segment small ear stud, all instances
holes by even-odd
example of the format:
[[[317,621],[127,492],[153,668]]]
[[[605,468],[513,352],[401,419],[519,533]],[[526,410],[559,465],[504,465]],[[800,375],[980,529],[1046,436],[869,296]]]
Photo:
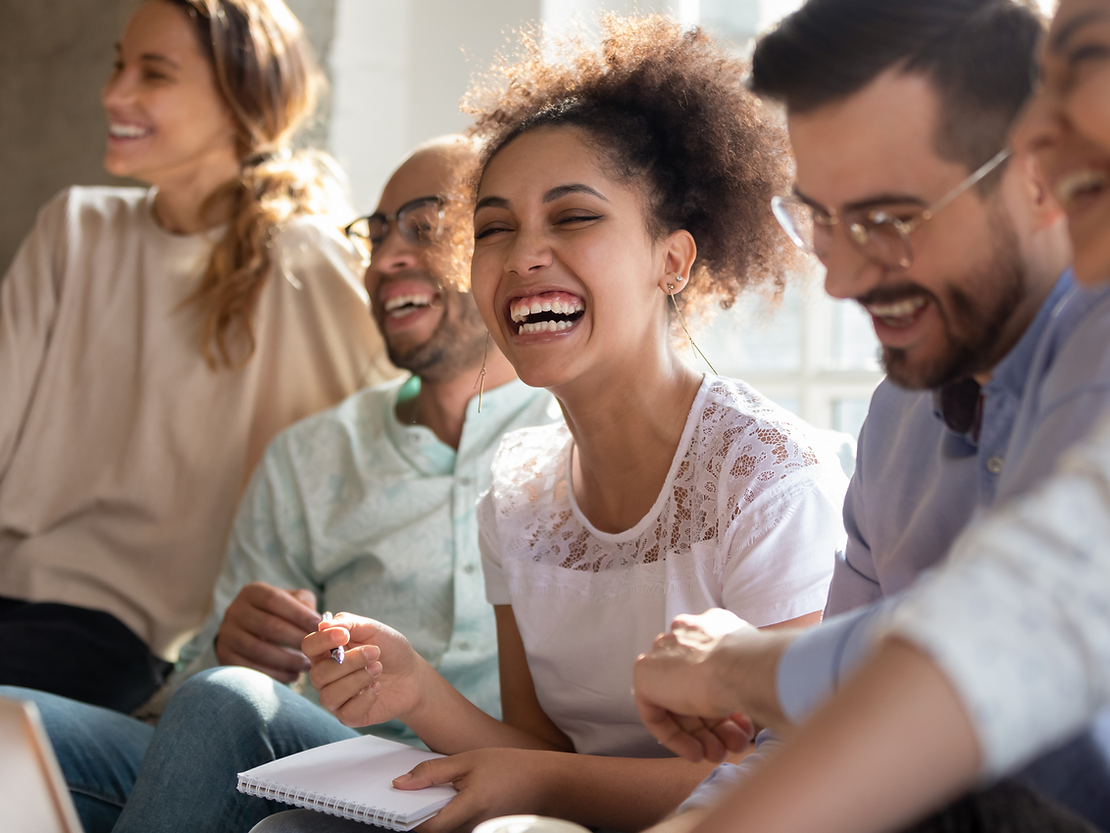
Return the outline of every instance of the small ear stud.
[[[673,293],[675,288],[674,284],[670,283],[666,283],[666,287],[668,294]]]

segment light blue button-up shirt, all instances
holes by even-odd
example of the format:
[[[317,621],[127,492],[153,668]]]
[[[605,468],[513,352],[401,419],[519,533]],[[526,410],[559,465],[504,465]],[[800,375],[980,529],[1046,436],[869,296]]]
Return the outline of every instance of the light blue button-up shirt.
[[[1075,289],[1069,272],[1062,276],[1022,338],[997,366],[984,388],[972,429],[960,432],[946,426],[937,393],[902,391],[886,381],[876,390],[860,439],[856,469],[847,494],[844,514],[849,543],[833,577],[824,624],[799,635],[781,659],[776,682],[781,706],[793,721],[803,720],[869,652],[881,622],[884,599],[908,588],[920,573],[942,560],[957,536],[975,516],[997,501],[1026,491],[1050,472],[1062,452],[1090,429],[1110,402],[1110,292]],[[684,807],[705,806],[732,786],[761,756],[755,755],[739,766],[722,766],[698,789]],[[1063,799],[1055,785],[1064,781],[1041,784]],[[774,737],[766,732],[760,739],[765,746]],[[1069,764],[1057,758],[1051,770]],[[853,615],[836,615],[868,606]],[[1083,766],[1098,764],[1086,757]]]
[[[279,434],[270,444],[242,499],[230,537],[227,558],[214,592],[213,610],[200,634],[181,653],[191,672],[216,663],[212,643],[225,610],[245,584],[259,580],[284,589],[307,588],[316,594],[319,610],[348,611],[378,619],[404,633],[416,650],[465,696],[489,714],[500,716],[496,638],[493,611],[485,599],[475,508],[478,497],[489,487],[491,459],[505,432],[562,419],[554,399],[546,392],[515,381],[485,392],[479,415],[476,398],[470,400],[457,453],[425,426],[401,424],[396,417],[396,403],[419,392],[419,379],[410,379],[360,391],[332,409],[305,419]],[[399,723],[370,728],[377,734],[410,736]],[[318,703],[312,686],[305,686],[304,695]]]

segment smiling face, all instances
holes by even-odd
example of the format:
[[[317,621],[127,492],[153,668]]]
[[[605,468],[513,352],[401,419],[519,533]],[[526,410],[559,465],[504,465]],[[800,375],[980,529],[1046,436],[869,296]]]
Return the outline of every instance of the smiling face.
[[[132,177],[154,185],[169,185],[195,178],[198,171],[213,166],[221,170],[238,167],[232,117],[217,88],[211,64],[201,50],[192,24],[183,10],[162,0],[147,0],[132,16],[117,46],[116,69],[102,89],[102,102],[110,125],[104,162],[105,169],[114,175]]]
[[[684,268],[673,257],[666,241],[654,241],[648,231],[640,187],[610,177],[580,128],[546,126],[521,135],[500,149],[486,166],[479,189],[475,220],[475,248],[472,264],[472,287],[480,310],[496,342],[527,384],[554,389],[588,373],[600,381],[608,372],[629,373],[629,355],[644,358],[669,348],[665,296],[660,290],[669,272]]]
[[[1015,146],[1035,154],[1052,192],[1067,214],[1069,234],[1073,243],[1076,278],[1082,283],[1095,284],[1110,280],[1110,2],[1106,0],[1063,0],[1047,37],[1041,59],[1043,83],[1029,107],[1015,137]]]
[[[827,269],[826,289],[833,297],[857,300],[871,316],[891,381],[908,388],[933,388],[953,380],[989,371],[1016,341],[1032,316],[1022,306],[1029,296],[1024,264],[1008,206],[1022,193],[1008,170],[999,186],[984,199],[975,189],[964,193],[910,234],[913,261],[907,270],[884,267],[868,259],[850,242],[844,228],[834,228],[821,257]],[[939,103],[931,84],[921,76],[888,71],[855,95],[807,113],[789,115],[788,126],[797,163],[796,192],[816,209],[879,211],[907,221],[947,193],[971,173],[962,165],[941,159],[933,148]]]
[[[459,371],[482,362],[487,332],[470,294],[445,287],[441,277],[444,273],[449,234],[428,245],[417,245],[405,239],[392,221],[383,240],[374,247],[365,278],[373,315],[386,342],[389,358],[395,365],[430,380],[452,379]],[[395,172],[384,189],[376,211],[389,216],[415,200],[446,195],[452,181],[452,161],[458,154],[471,152],[460,144],[432,146],[413,155]]]

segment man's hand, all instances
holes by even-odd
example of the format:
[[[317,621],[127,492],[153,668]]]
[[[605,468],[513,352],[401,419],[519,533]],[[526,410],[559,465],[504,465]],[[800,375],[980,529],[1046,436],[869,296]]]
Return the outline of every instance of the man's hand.
[[[260,582],[253,582],[243,587],[226,611],[215,641],[216,656],[222,664],[253,668],[283,683],[290,683],[309,668],[309,662],[299,648],[305,634],[316,629],[320,616],[315,609],[315,595],[310,591],[302,589],[288,591]]]
[[[789,634],[763,633],[726,610],[712,609],[701,615],[676,616],[671,631],[656,638],[651,651],[638,657],[634,670],[634,693],[640,717],[656,738],[674,752],[691,761],[722,761],[727,751],[739,752],[749,743],[755,728],[753,720],[767,725],[782,722],[775,689],[775,671],[781,652],[789,641]]]
[[[421,681],[421,673],[429,668],[402,634],[378,621],[348,613],[338,613],[329,620],[319,622],[317,631],[305,636],[300,645],[311,663],[309,678],[319,694],[320,703],[345,725],[355,727],[376,724],[395,718],[403,719],[422,704],[427,687]],[[340,646],[345,647],[342,664],[332,657],[331,650]]]

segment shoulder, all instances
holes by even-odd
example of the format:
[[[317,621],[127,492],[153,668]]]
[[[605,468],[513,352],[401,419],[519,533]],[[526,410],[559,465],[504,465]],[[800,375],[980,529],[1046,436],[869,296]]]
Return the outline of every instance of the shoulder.
[[[751,500],[756,493],[801,474],[803,479],[845,479],[839,460],[828,443],[821,440],[815,428],[771,401],[742,381],[720,377],[706,377],[696,435],[691,439],[691,452],[699,458],[699,465],[717,473],[728,491],[744,490]]]
[[[1090,390],[1110,387],[1110,342],[1106,338],[1107,329],[1110,325],[1110,287],[1096,290],[1077,289],[1058,309],[1044,337],[1044,343],[1054,340],[1056,349],[1039,381],[1040,389],[1037,393],[1042,407],[1050,407],[1055,402]]]
[[[65,223],[77,232],[94,230],[99,226],[112,226],[122,224],[132,224],[141,219],[149,218],[148,189],[134,188],[72,186],[62,190],[44,204],[39,213],[39,223]]]
[[[912,390],[901,388],[884,378],[873,394],[859,440],[858,456],[861,460],[867,456],[867,449],[878,448],[880,453],[901,445],[904,440],[912,442],[916,447],[926,443],[932,448],[946,429],[942,420],[938,415],[934,390]]]
[[[399,388],[405,380],[400,378],[390,382],[360,390],[333,407],[304,418],[280,432],[271,442],[265,454],[268,464],[294,469],[309,468],[330,471],[335,455],[348,455],[355,449],[373,448],[383,437],[387,421]]]
[[[272,242],[273,251],[282,259],[282,263],[286,268],[300,271],[328,263],[345,272],[356,275],[361,283],[362,260],[336,223],[335,218],[325,215],[299,215],[288,220],[274,231]]]

